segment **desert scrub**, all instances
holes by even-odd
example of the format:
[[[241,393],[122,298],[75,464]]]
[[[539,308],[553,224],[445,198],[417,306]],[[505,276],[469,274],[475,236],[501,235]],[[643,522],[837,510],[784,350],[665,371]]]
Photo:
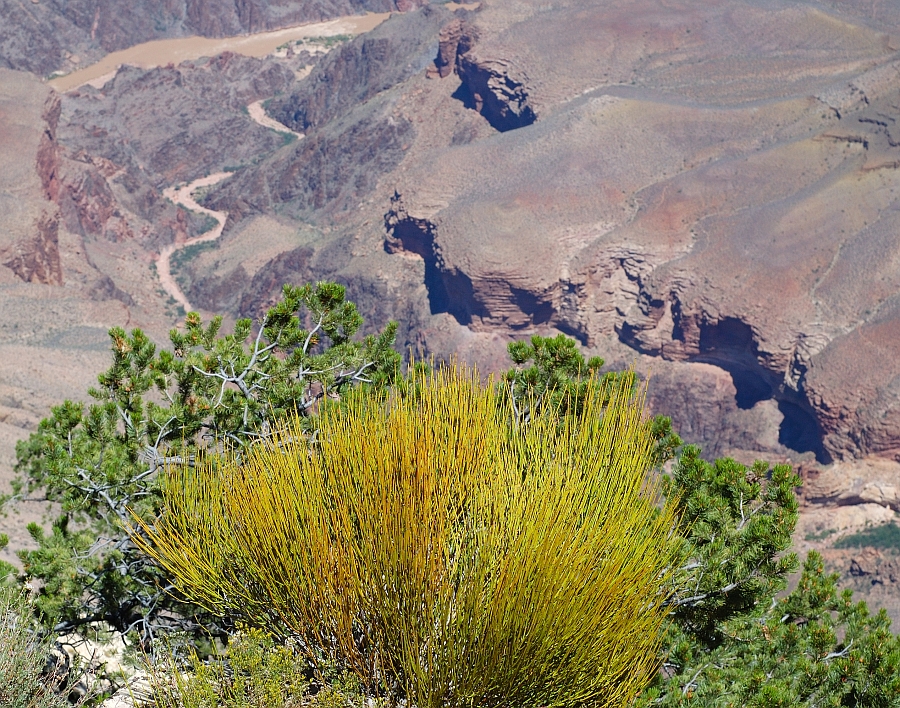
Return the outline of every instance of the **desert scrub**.
[[[32,610],[28,601],[18,589],[0,585],[0,705],[4,708],[69,708],[69,704],[55,691],[61,687],[64,678],[61,674],[47,670],[50,653],[49,641],[38,639],[32,629]]]
[[[833,547],[838,549],[870,547],[888,550],[900,551],[900,526],[895,522],[890,522],[885,524],[869,527],[857,532],[838,539],[834,542]]]
[[[323,663],[355,671],[367,695],[406,700],[419,708],[443,706],[625,706],[633,699],[656,669],[660,630],[665,622],[675,522],[648,473],[653,464],[655,439],[639,393],[624,379],[588,392],[582,405],[563,417],[547,406],[537,407],[525,425],[511,412],[501,388],[483,384],[474,373],[445,369],[430,375],[420,373],[388,396],[351,396],[321,412],[313,440],[296,421],[280,427],[267,442],[242,449],[239,456],[205,457],[193,468],[171,468],[163,483],[164,513],[141,543],[170,573],[186,596],[212,611],[240,618],[255,626],[276,628],[303,650],[321,676]]]
[[[225,651],[203,662],[192,649],[187,666],[179,664],[172,657],[178,652],[160,651],[156,656],[164,658],[148,664],[155,708],[291,708],[309,703],[310,684],[307,665],[290,647],[276,644],[263,630],[246,628],[232,636]]]
[[[191,284],[185,280],[183,269],[200,255],[208,251],[217,250],[218,244],[214,241],[205,241],[189,245],[175,251],[172,255],[170,261],[170,268],[180,287],[185,288]],[[212,229],[219,224],[214,219],[208,218],[212,223],[206,225],[209,226],[203,233]]]

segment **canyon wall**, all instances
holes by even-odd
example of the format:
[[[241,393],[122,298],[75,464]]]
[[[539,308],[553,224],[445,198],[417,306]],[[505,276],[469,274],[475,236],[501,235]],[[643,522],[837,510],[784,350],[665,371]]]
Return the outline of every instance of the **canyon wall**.
[[[834,6],[781,5],[766,9],[742,3],[674,9],[648,0],[628,5],[557,3],[548,12],[523,2],[516,14],[494,4],[474,12],[432,8],[398,17],[326,56],[307,78],[269,102],[271,115],[307,137],[241,169],[207,196],[206,205],[230,214],[221,245],[184,266],[185,285],[193,303],[254,315],[275,298],[282,281],[330,277],[344,281],[374,323],[391,316],[401,319],[406,345],[421,353],[458,354],[488,366],[502,366],[506,341],[535,332],[565,332],[617,365],[636,364],[652,376],[651,402],[709,454],[768,455],[810,464],[895,454],[895,403],[887,393],[893,374],[892,298],[895,292],[889,209],[897,160],[893,127],[897,68],[890,28],[871,28],[871,18],[834,20]],[[783,49],[778,63],[753,38],[762,31]],[[854,281],[860,272],[880,275],[871,288]],[[734,46],[743,46],[753,60],[732,61]],[[230,256],[257,248],[258,259]]]

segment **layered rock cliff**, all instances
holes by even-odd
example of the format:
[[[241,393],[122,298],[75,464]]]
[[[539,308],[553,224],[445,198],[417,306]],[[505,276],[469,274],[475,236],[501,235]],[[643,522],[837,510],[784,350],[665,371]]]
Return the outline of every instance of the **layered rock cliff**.
[[[647,357],[675,364],[697,363],[717,367],[731,379],[734,415],[768,420],[770,433],[757,435],[750,448],[816,457],[820,461],[868,455],[896,455],[896,405],[886,389],[897,357],[882,354],[900,344],[892,329],[894,282],[889,211],[897,166],[895,49],[879,32],[834,22],[827,4],[811,9],[786,3],[764,11],[749,5],[667,7],[650,1],[620,7],[561,3],[503,26],[500,10],[489,7],[475,21],[479,41],[455,58],[464,100],[477,93],[483,100],[473,105],[502,135],[446,151],[436,160],[398,178],[386,218],[386,250],[422,257],[424,284],[432,314],[447,313],[472,331],[517,333],[552,327],[575,336],[587,345],[616,350],[621,343]],[[792,59],[778,67],[764,59],[720,63],[738,44],[751,54],[759,52],[752,38],[761,27]],[[838,391],[850,376],[860,383],[843,403]],[[452,41],[441,45],[436,64],[446,66]],[[849,274],[866,272],[876,280],[865,288]],[[766,93],[765,74],[775,95],[766,103],[753,103]],[[822,36],[827,36],[835,53],[823,53]],[[459,24],[444,34],[459,35]]]

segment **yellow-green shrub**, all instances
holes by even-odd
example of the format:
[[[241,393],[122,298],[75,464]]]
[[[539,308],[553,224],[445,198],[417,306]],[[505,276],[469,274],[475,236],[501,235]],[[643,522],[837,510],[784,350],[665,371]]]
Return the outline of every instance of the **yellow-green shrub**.
[[[524,429],[514,429],[502,395],[471,373],[446,369],[416,382],[413,394],[381,400],[360,398],[322,412],[317,440],[310,444],[296,422],[278,430],[271,441],[231,457],[208,458],[193,469],[171,469],[165,487],[166,510],[144,546],[170,571],[184,593],[208,609],[290,632],[313,660],[323,656],[350,665],[370,688],[403,696],[421,708],[443,705],[626,705],[654,670],[659,631],[665,620],[664,591],[672,558],[672,517],[648,476],[653,443],[641,398],[625,382],[592,392],[582,410],[561,420],[551,410],[538,410]]]

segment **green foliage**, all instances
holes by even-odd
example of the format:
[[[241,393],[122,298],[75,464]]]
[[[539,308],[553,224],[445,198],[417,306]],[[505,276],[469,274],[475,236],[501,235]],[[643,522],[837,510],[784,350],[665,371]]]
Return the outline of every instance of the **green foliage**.
[[[418,379],[405,396],[354,399],[345,410],[329,407],[317,419],[317,436],[311,441],[298,420],[236,457],[208,456],[194,468],[172,468],[165,486],[166,511],[144,542],[188,596],[209,609],[293,636],[312,663],[328,657],[356,671],[368,690],[424,708],[461,705],[504,706],[628,705],[652,673],[666,611],[666,584],[673,563],[672,507],[660,504],[657,488],[649,477],[654,442],[641,397],[623,377],[596,391],[589,385],[580,411],[561,420],[548,406],[534,411],[527,426],[514,427],[503,392],[466,374],[445,369]]]
[[[37,639],[32,626],[32,611],[26,598],[16,588],[0,587],[0,704],[5,708],[68,708],[68,703],[55,692],[62,685],[62,677],[51,672],[45,673],[49,650],[49,642]]]
[[[752,610],[762,598],[767,600],[784,587],[785,576],[797,567],[796,555],[785,552],[790,546],[798,514],[798,503],[793,489],[801,482],[788,465],[779,465],[770,470],[765,463],[757,462],[750,469],[728,458],[709,463],[701,458],[699,448],[687,445],[665,485],[666,496],[677,501],[685,562],[676,581],[680,589],[673,600],[676,623],[702,644],[714,645],[721,641],[722,623],[734,616]]]
[[[654,680],[636,704],[679,706],[900,706],[900,648],[883,613],[872,615],[847,592],[840,595],[817,554],[809,554],[798,589],[778,600],[796,560],[788,551],[797,516],[794,474],[785,466],[702,460],[698,449],[687,446],[663,489],[670,502],[660,513],[646,506],[651,489],[598,492],[610,473],[566,476],[561,461],[575,449],[555,447],[568,430],[601,430],[620,422],[610,390],[635,392],[633,373],[601,373],[602,359],[585,360],[572,339],[538,337],[509,346],[514,365],[493,395],[492,417],[476,421],[456,411],[435,428],[419,408],[429,396],[421,365],[409,379],[393,379],[400,359],[391,349],[396,325],[371,338],[355,339],[362,319],[339,285],[288,288],[257,329],[242,319],[231,335],[220,335],[221,317],[205,325],[194,312],[171,337],[172,351],[159,351],[142,332],[111,329],[113,365],[99,377],[91,406],[65,401],[19,449],[17,497],[38,493],[61,504],[63,512],[47,533],[36,523],[27,529],[39,548],[20,553],[26,572],[41,588],[32,605],[0,588],[0,619],[0,638],[0,706],[58,708],[33,671],[45,646],[34,642],[25,617],[32,610],[61,632],[97,621],[148,640],[166,628],[222,635],[228,624],[172,597],[170,579],[120,528],[134,513],[151,534],[163,504],[179,510],[170,493],[179,485],[224,485],[182,507],[207,521],[175,529],[197,562],[180,567],[189,576],[230,590],[195,597],[217,612],[227,611],[297,638],[302,626],[315,627],[302,658],[253,629],[234,638],[225,656],[203,663],[195,656],[188,675],[171,669],[160,708],[280,708],[291,705],[362,706],[365,698],[346,670],[352,667],[387,698],[407,697],[421,705],[465,703],[543,705],[590,702],[586,692],[572,698],[576,662],[615,647],[625,622],[635,621],[625,655],[637,659],[610,684],[599,685],[611,663],[578,679],[611,702],[636,692],[640,677],[649,675],[661,613],[671,612]],[[607,578],[600,590],[581,583],[586,558],[610,560],[609,548],[577,547],[565,533],[610,519],[607,532],[642,508],[641,522],[676,529],[677,559]],[[671,458],[681,443],[666,417],[650,420],[635,439],[654,441],[651,455],[636,462],[637,443],[625,455],[642,472]],[[438,480],[460,453],[463,461],[487,460],[480,472],[492,480],[456,497]],[[315,505],[333,514],[316,548],[288,522]],[[889,523],[840,540],[840,547],[898,547],[898,526]],[[652,610],[646,618],[604,604],[625,588]],[[386,446],[390,419],[403,410],[415,442]],[[403,543],[383,546],[373,558],[364,545],[386,529]],[[293,450],[294,467],[270,476],[260,465],[288,459],[283,450]],[[488,510],[504,523],[505,534],[483,536]],[[527,495],[550,489],[567,516]],[[418,486],[406,487],[390,471],[415,469]],[[158,476],[165,467],[177,467],[165,500]],[[232,460],[218,467],[206,452],[228,448]],[[305,621],[296,608],[318,593]],[[322,470],[344,485],[324,490]],[[320,409],[326,413],[324,430],[309,417]],[[0,577],[9,578],[15,568],[0,562]],[[475,601],[464,588],[488,588]],[[539,624],[524,627],[515,622],[536,616]],[[293,420],[288,440],[282,422]],[[471,434],[454,437],[459,424]]]
[[[890,622],[883,612],[872,617],[864,603],[853,604],[850,592],[836,593],[837,576],[825,575],[821,557],[810,552],[797,588],[785,598],[777,599],[777,593],[785,588],[787,575],[796,567],[796,557],[787,552],[798,515],[794,487],[800,482],[786,465],[771,469],[759,462],[749,469],[727,458],[710,463],[700,459],[698,448],[687,447],[666,484],[666,493],[678,502],[684,561],[677,577],[677,589],[672,598],[673,620],[664,644],[663,667],[637,705],[725,707],[852,706],[900,706],[900,641],[890,633]]]
[[[822,530],[818,533],[809,533],[805,535],[805,541],[818,541],[823,540],[831,536],[836,533],[836,529],[829,529],[831,528]]]
[[[206,241],[189,245],[175,251],[171,257],[170,266],[174,272],[180,271],[183,266],[204,252],[217,249],[218,245],[215,241]],[[207,217],[205,225],[200,231],[204,233],[216,227],[218,222],[211,217]]]
[[[195,652],[191,652],[189,666],[185,667],[175,662],[171,652],[158,652],[159,658],[148,666],[153,690],[153,704],[158,708],[289,708],[300,705],[308,697],[310,682],[307,678],[307,664],[288,647],[276,644],[270,637],[258,629],[243,629],[231,636],[226,653],[216,655],[203,662]]]
[[[546,406],[564,416],[571,412],[577,412],[583,406],[588,390],[597,391],[614,382],[621,381],[631,386],[636,385],[636,376],[632,371],[599,373],[605,362],[601,357],[584,358],[575,340],[561,334],[554,337],[532,336],[529,341],[512,342],[508,346],[509,356],[515,365],[502,376],[508,392],[513,415],[520,423],[527,423],[533,411]],[[658,466],[671,459],[682,442],[672,428],[670,418],[657,415],[653,420],[652,433],[657,442],[654,457],[654,465]]]
[[[269,310],[255,333],[250,319],[239,319],[232,334],[220,335],[221,316],[204,325],[196,313],[187,315],[184,331],[171,331],[172,350],[159,350],[141,330],[110,329],[113,363],[89,392],[95,402],[88,406],[70,401],[57,405],[29,439],[18,444],[18,497],[39,492],[63,507],[50,535],[37,528],[29,529],[40,548],[20,553],[26,575],[40,579],[42,586],[36,605],[44,620],[64,632],[89,622],[106,622],[120,632],[136,631],[146,641],[159,629],[194,626],[191,608],[172,599],[165,576],[136,548],[122,528],[134,513],[151,523],[159,509],[158,472],[165,464],[190,463],[199,451],[229,445],[238,447],[267,436],[273,422],[290,414],[307,419],[317,408],[344,395],[353,385],[380,386],[390,382],[398,368],[399,355],[391,349],[397,328],[392,322],[380,334],[354,338],[363,321],[354,305],[346,300],[344,288],[331,282],[301,287],[284,286],[283,299]]]
[[[853,548],[870,547],[882,549],[900,550],[900,527],[894,521],[865,529],[859,532],[845,536],[836,540],[833,544],[833,548]]]
[[[276,47],[276,52],[292,46],[298,49],[303,49],[304,45],[324,47],[330,49],[340,44],[345,43],[353,39],[353,35],[345,34],[337,34],[339,35],[308,37],[289,41]]]
[[[566,406],[578,407],[583,402],[589,382],[597,375],[604,364],[604,360],[599,357],[585,358],[578,348],[575,340],[561,334],[555,337],[532,336],[530,340],[513,342],[508,345],[509,355],[515,366],[506,372],[503,377],[514,403],[514,411],[524,420],[530,415],[531,407],[547,405],[566,413]],[[622,376],[633,378],[633,373],[606,373],[601,380],[605,383]]]
[[[291,644],[279,643],[260,629],[242,627],[230,637],[226,649],[203,660],[195,651],[189,651],[188,661],[175,659],[179,652],[169,641],[147,665],[153,697],[147,708],[300,708],[388,708],[384,701],[367,699],[357,676],[325,661],[321,680],[314,677],[310,665]]]
[[[659,681],[643,698],[643,705],[769,708],[785,708],[823,706],[886,707],[900,705],[900,640],[890,632],[890,622],[884,611],[872,616],[864,603],[854,603],[849,589],[838,595],[836,587],[837,575],[825,575],[821,557],[813,551],[807,558],[798,587],[786,597],[776,602],[773,598],[753,612],[721,624],[722,642],[702,652],[684,651],[667,666],[668,679]]]
[[[13,581],[18,571],[15,566],[5,561],[0,560],[0,587],[8,584]],[[0,534],[0,550],[5,549],[9,544],[9,538],[7,534]]]
[[[706,462],[697,447],[686,446],[663,489],[676,506],[682,558],[674,575],[671,600],[672,621],[663,644],[662,669],[637,704],[677,706],[900,706],[898,644],[883,613],[872,617],[863,603],[853,604],[847,592],[839,597],[835,589],[836,576],[825,576],[820,557],[810,554],[799,586],[786,600],[775,600],[798,561],[788,551],[797,519],[796,476],[787,465],[773,468],[761,462],[749,468],[729,459]],[[528,417],[528,400],[549,400],[556,406],[564,390],[576,401],[583,400],[580,387],[603,366],[600,360],[585,361],[571,339],[538,337],[509,346],[516,367],[504,377],[514,397],[527,403],[519,408]],[[897,547],[897,525],[884,525],[841,540],[841,546],[873,545]],[[680,444],[667,418],[656,418],[657,461],[669,459]]]

